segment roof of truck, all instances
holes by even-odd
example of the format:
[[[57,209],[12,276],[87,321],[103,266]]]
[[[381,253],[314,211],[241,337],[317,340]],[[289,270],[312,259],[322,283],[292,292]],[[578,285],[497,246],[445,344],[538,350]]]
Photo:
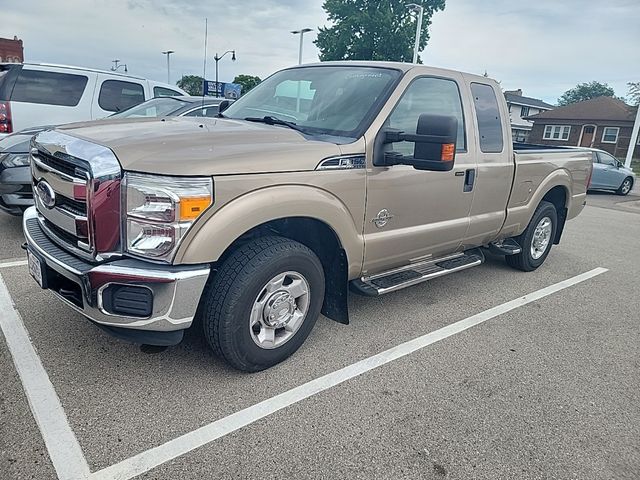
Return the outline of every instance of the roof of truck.
[[[449,69],[431,66],[429,65],[399,62],[381,61],[328,61],[299,65],[302,66],[350,66],[367,67],[392,68],[406,72],[415,68],[418,69],[424,68],[423,69],[447,75],[456,74],[462,74],[469,77],[473,77],[486,82],[488,79],[495,83],[495,80],[481,75]]]

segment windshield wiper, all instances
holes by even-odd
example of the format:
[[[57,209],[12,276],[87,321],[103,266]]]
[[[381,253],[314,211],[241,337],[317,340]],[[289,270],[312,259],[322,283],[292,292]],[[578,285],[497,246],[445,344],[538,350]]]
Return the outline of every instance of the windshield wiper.
[[[281,125],[286,126],[292,129],[302,133],[306,133],[305,130],[300,127],[294,122],[286,121],[276,117],[272,116],[265,116],[263,117],[245,117],[244,120],[253,122],[264,123],[270,125]]]

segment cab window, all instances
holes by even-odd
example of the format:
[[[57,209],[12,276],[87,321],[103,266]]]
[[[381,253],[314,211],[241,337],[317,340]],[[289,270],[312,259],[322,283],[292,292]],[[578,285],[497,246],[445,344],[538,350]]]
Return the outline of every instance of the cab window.
[[[182,95],[181,93],[171,89],[163,87],[159,87],[157,86],[153,89],[154,93],[154,97],[180,96]]]
[[[458,130],[456,148],[458,152],[466,150],[465,127],[462,105],[459,89],[455,81],[446,79],[429,77],[422,77],[413,81],[403,94],[387,121],[385,126],[408,133],[415,134],[418,120],[421,114],[429,114],[453,116],[458,120]],[[393,150],[404,155],[413,155],[414,144],[407,142],[399,142],[392,145]]]
[[[608,154],[601,152],[597,152],[599,163],[607,165],[615,166],[619,163],[618,162],[614,157]]]
[[[495,92],[490,85],[478,83],[471,83],[471,89],[475,108],[478,127],[480,150],[484,153],[499,153],[503,151],[504,143],[500,112]]]
[[[144,90],[141,84],[116,80],[105,80],[101,86],[98,101],[99,106],[104,110],[115,112],[124,110],[130,107],[143,102],[145,100],[144,95]]]
[[[219,109],[217,105],[208,105],[210,106],[201,107],[197,108],[197,109],[187,113],[183,116],[194,117],[214,117],[218,115]]]

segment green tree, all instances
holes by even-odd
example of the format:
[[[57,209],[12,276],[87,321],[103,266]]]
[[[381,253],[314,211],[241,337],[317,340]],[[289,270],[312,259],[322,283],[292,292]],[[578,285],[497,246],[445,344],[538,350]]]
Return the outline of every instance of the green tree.
[[[198,96],[203,95],[203,77],[195,75],[183,75],[181,79],[176,82],[176,85],[180,88],[186,91],[189,95]]]
[[[640,105],[640,82],[628,82],[628,96],[630,100],[631,105]]]
[[[579,84],[575,87],[565,92],[558,100],[558,105],[563,106],[603,96],[615,97],[615,92],[608,84],[595,81]]]
[[[252,89],[262,81],[258,76],[254,76],[242,74],[234,77],[233,83],[239,84],[243,87],[241,92],[243,95]]]
[[[405,5],[409,2],[402,0],[325,0],[323,7],[333,25],[329,27],[320,27],[315,44],[320,49],[320,61],[341,60],[372,60],[395,61],[412,61],[415,38],[416,22],[415,16]],[[424,49],[429,39],[429,28],[433,13],[445,9],[445,0],[419,0],[414,2],[424,7],[424,13],[419,46],[420,50]]]

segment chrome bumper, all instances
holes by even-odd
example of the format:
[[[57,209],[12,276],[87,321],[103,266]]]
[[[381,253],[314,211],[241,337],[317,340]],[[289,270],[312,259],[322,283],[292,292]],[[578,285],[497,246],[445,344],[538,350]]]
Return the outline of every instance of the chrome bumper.
[[[97,265],[86,262],[62,249],[49,239],[40,226],[36,209],[32,207],[25,212],[23,220],[23,228],[28,247],[46,266],[46,274],[52,279],[50,288],[59,298],[94,322],[106,327],[162,332],[168,332],[186,329],[191,325],[209,274],[210,269],[208,265],[167,266],[131,259],[122,259]],[[104,307],[103,293],[107,287],[114,284],[148,288],[152,293],[152,313],[147,317],[122,316],[109,313]],[[74,296],[69,294],[76,286],[78,294]]]

